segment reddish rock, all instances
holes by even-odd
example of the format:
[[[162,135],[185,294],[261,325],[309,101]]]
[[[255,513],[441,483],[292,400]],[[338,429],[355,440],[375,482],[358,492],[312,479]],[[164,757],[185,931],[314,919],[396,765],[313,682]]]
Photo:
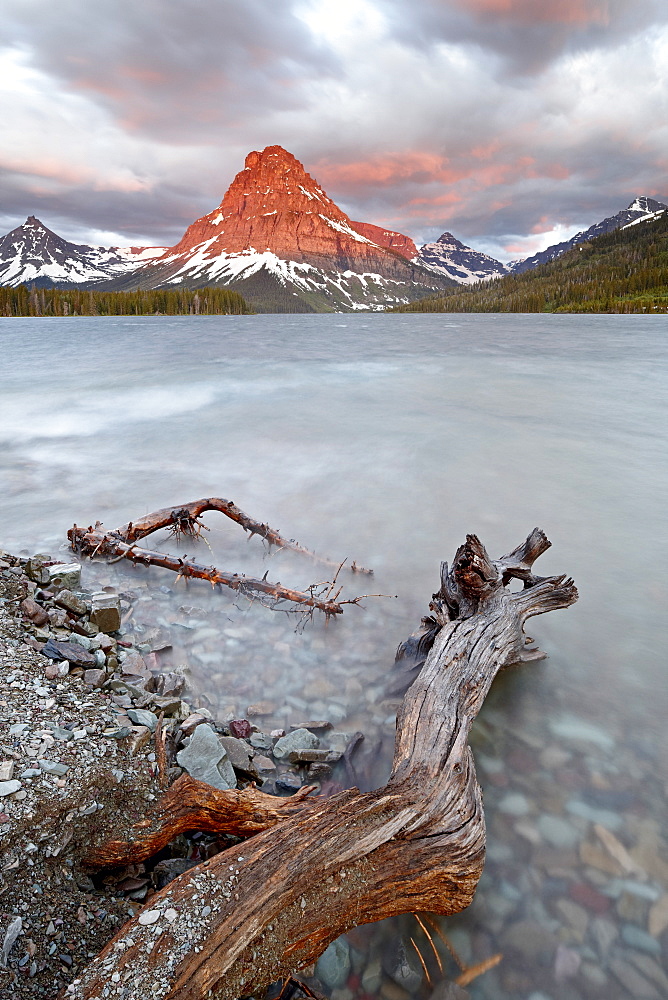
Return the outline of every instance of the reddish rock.
[[[245,738],[250,736],[252,727],[249,721],[244,719],[237,719],[229,721],[229,728],[232,735],[238,738]]]
[[[611,899],[604,895],[588,884],[583,882],[577,882],[570,885],[569,894],[571,899],[590,911],[600,915],[604,914],[610,909],[611,903]]]
[[[48,623],[48,615],[44,608],[31,598],[27,598],[22,601],[20,606],[23,613],[26,618],[38,627]]]
[[[353,222],[328,196],[294,156],[280,146],[270,146],[261,151],[253,151],[247,155],[244,169],[237,174],[218,208],[190,225],[181,240],[161,257],[151,262],[150,272],[164,282],[186,265],[192,264],[200,274],[220,255],[250,251],[261,253],[269,251],[282,259],[324,268],[376,273],[399,280],[424,280],[425,272],[411,263],[418,251],[409,237],[366,223]]]

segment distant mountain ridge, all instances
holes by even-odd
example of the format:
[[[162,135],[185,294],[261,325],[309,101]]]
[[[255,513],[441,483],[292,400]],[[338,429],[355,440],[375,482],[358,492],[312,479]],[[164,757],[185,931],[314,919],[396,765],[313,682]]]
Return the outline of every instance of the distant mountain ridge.
[[[123,248],[106,248],[71,243],[51,231],[32,215],[25,222],[0,239],[0,285],[16,287],[21,284],[29,284],[36,287],[66,287],[74,285],[85,286],[108,280],[133,271],[144,262],[164,252],[164,248],[129,247]]]
[[[353,221],[341,210],[294,156],[278,145],[250,154],[216,209],[192,223],[174,247],[97,247],[72,243],[55,234],[33,216],[0,240],[0,285],[67,288],[73,287],[120,291],[221,286],[239,290],[258,311],[349,311],[386,308],[437,294],[456,285],[468,285],[531,270],[602,234],[656,217],[667,210],[666,204],[646,196],[637,196],[628,208],[535,255],[506,265],[462,243],[449,231],[418,249],[409,236],[369,223]]]
[[[522,273],[543,264],[553,261],[577,245],[643,219],[652,217],[657,213],[666,210],[668,205],[646,196],[640,196],[635,198],[627,208],[593,225],[586,230],[578,233],[569,240],[553,245],[530,257],[510,262],[507,269],[511,273]]]

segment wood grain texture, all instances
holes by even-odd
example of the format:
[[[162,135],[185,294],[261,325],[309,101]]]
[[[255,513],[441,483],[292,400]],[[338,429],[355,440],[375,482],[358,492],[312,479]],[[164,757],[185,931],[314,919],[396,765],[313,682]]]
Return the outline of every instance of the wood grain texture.
[[[143,926],[141,914],[127,924],[69,991],[76,1000],[138,996],[191,1000],[207,997],[228,1000],[250,995],[277,979],[311,963],[336,936],[356,925],[415,910],[451,915],[470,904],[484,864],[485,830],[481,795],[467,734],[499,669],[541,654],[529,647],[522,628],[529,617],[572,604],[578,597],[573,581],[562,577],[537,578],[531,573],[534,560],[550,543],[537,528],[524,544],[499,560],[492,561],[476,536],[470,535],[457,552],[452,567],[442,566],[440,587],[430,604],[432,641],[426,660],[405,697],[399,713],[392,773],[385,787],[363,795],[354,787],[327,799],[309,798],[295,804],[295,809],[246,841],[185,873],[152,898],[146,908],[161,913],[154,923]],[[524,590],[512,593],[505,586],[512,577],[524,580]]]

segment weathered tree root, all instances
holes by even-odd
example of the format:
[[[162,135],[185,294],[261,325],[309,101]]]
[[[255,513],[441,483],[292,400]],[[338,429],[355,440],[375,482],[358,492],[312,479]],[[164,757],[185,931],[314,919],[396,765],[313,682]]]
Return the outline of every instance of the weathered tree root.
[[[399,914],[420,911],[452,915],[470,904],[483,867],[485,838],[482,798],[466,737],[497,672],[509,664],[536,657],[537,651],[527,652],[523,628],[529,617],[574,604],[578,594],[573,581],[564,577],[537,578],[530,572],[534,560],[550,543],[537,529],[518,550],[493,563],[477,537],[469,534],[449,570],[444,565],[432,610],[439,629],[421,671],[407,692],[398,715],[393,771],[385,787],[363,795],[355,787],[326,799],[305,799],[287,817],[187,872],[153,896],[142,912],[126,925],[69,989],[68,997],[80,1000],[145,996],[175,1000],[231,1000],[254,993],[312,962],[334,938],[353,926]],[[524,579],[526,589],[515,594],[504,586],[514,576]]]
[[[244,838],[270,828],[302,809],[304,799],[315,790],[315,786],[305,786],[288,799],[266,794],[251,785],[242,790],[233,789],[222,791],[183,773],[161,797],[151,815],[126,831],[126,840],[116,839],[94,848],[84,861],[93,868],[114,867],[141,861],[154,855],[178,835],[189,830],[225,833]]]
[[[156,565],[176,572],[180,577],[205,579],[213,585],[222,585],[247,596],[256,594],[276,602],[286,602],[324,612],[327,616],[342,614],[344,604],[358,604],[366,595],[343,601],[338,601],[341,589],[334,593],[334,584],[315,585],[303,592],[274,583],[201,565],[189,559],[138,547],[137,541],[163,528],[168,528],[175,537],[200,538],[203,530],[208,530],[199,518],[206,510],[219,511],[241,525],[245,531],[262,536],[270,545],[291,550],[337,568],[335,579],[343,565],[322,559],[293,540],[287,540],[270,527],[251,518],[230,501],[219,498],[205,498],[177,507],[161,509],[113,530],[103,531],[99,521],[94,527],[80,528],[76,524],[66,532],[72,548],[82,554],[90,557],[103,556],[118,561],[125,559],[145,565]],[[373,572],[353,563],[349,568],[356,573],[370,574]]]

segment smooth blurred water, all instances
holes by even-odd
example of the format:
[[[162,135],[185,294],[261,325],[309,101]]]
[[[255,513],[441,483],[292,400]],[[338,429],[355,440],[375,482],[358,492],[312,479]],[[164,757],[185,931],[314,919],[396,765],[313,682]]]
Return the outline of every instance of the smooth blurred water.
[[[347,696],[339,698],[340,726],[384,738],[380,767],[368,779],[382,780],[391,749],[391,724],[376,707],[397,643],[416,627],[438,582],[439,562],[451,557],[467,532],[478,533],[494,557],[514,547],[536,524],[545,529],[555,546],[541,560],[539,572],[572,574],[582,595],[575,608],[532,621],[532,633],[551,656],[546,663],[500,678],[479,732],[498,730],[482,756],[500,756],[508,772],[509,738],[534,749],[561,742],[547,724],[562,715],[592,722],[609,734],[613,746],[594,764],[570,747],[575,760],[614,783],[648,783],[635,809],[665,826],[666,710],[666,550],[668,345],[663,317],[638,317],[362,315],[0,320],[0,548],[56,552],[72,522],[117,525],[151,510],[206,496],[222,496],[318,552],[375,568],[373,582],[345,574],[345,597],[369,590],[391,596],[366,601],[367,611],[349,607],[341,620],[294,633],[294,621],[261,608],[224,605],[234,625],[248,626],[253,643],[219,642],[218,665],[207,673],[206,657],[194,665],[192,676],[216,709],[243,712],[250,701],[273,698],[279,723],[301,713],[282,695],[301,696],[308,708],[329,708],[336,699],[325,691],[302,697],[307,683],[350,675]],[[266,557],[257,539],[247,544],[237,527],[209,514],[211,553],[200,545],[199,556],[224,567],[303,587],[327,572],[288,555]],[[160,571],[137,571],[132,579],[175,588],[174,603],[221,607],[227,598],[191,584],[188,592]],[[494,971],[470,987],[473,996],[531,996],[543,980],[513,987]],[[554,998],[601,996],[579,973],[545,992]],[[529,773],[522,787],[535,817],[545,810],[543,785]],[[496,789],[481,770],[492,847]],[[606,997],[625,996],[613,976]],[[499,836],[516,837],[500,823]],[[485,878],[496,874],[492,856]]]

